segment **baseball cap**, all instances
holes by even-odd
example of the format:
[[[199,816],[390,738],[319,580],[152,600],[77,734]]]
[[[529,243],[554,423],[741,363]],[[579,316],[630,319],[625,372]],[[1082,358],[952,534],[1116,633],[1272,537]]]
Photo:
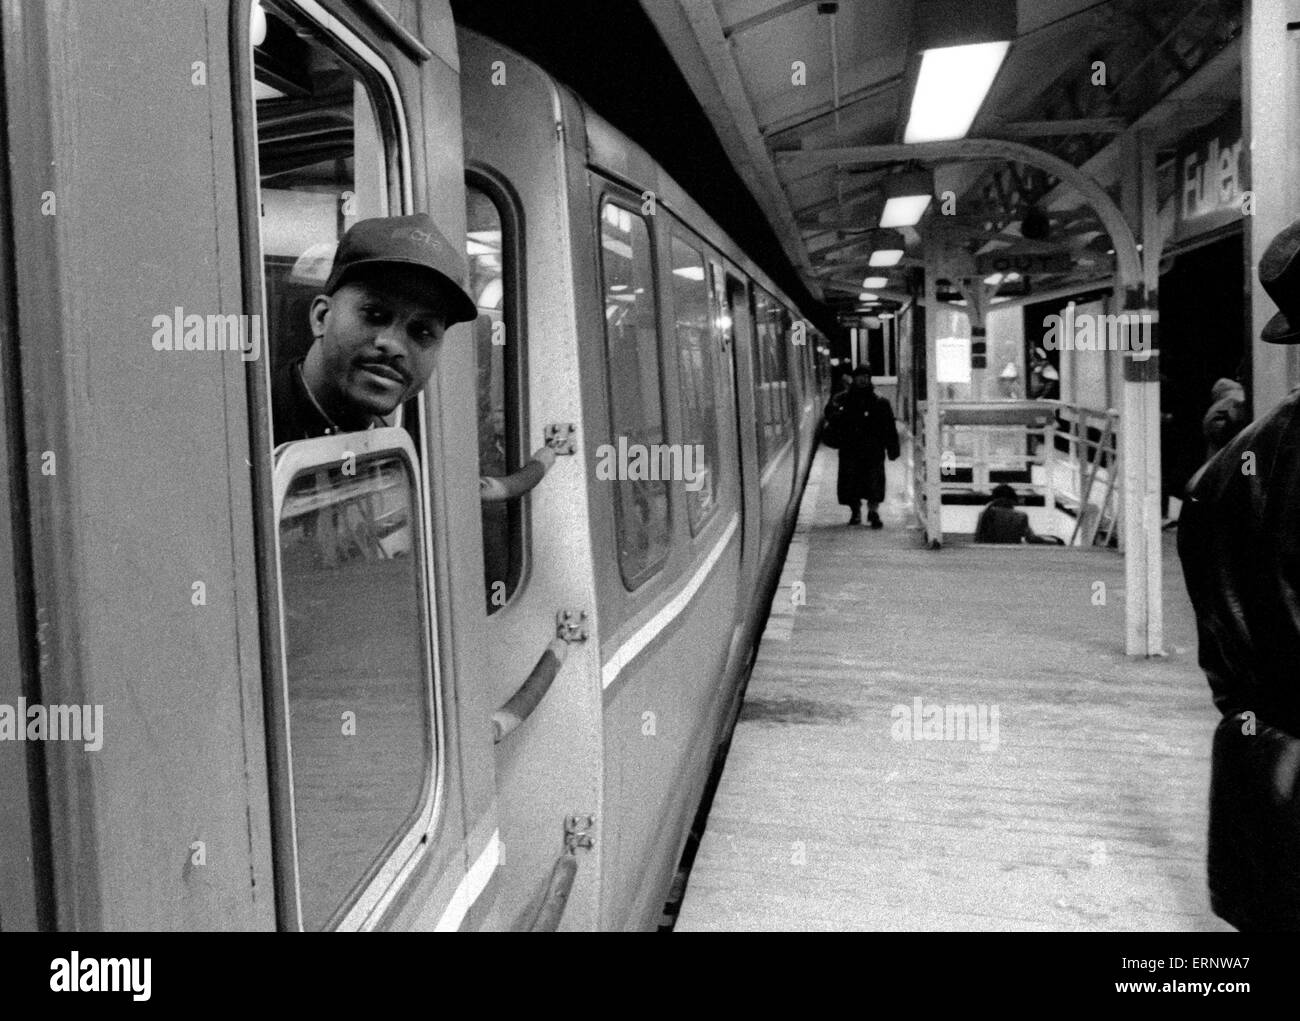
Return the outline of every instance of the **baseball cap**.
[[[325,285],[325,292],[330,295],[341,286],[350,272],[361,266],[385,264],[404,264],[428,269],[433,282],[447,301],[448,316],[447,325],[475,320],[477,316],[476,304],[464,289],[462,263],[458,250],[453,248],[426,212],[404,216],[373,218],[358,221],[344,234],[335,253],[332,269]]]

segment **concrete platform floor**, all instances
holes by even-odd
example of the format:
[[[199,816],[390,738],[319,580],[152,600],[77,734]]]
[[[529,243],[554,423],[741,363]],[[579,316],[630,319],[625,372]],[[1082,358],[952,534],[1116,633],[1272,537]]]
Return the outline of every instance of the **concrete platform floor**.
[[[787,566],[676,925],[677,930],[1228,930],[1209,910],[1204,874],[1210,740],[1218,717],[1197,664],[1194,626],[1170,532],[1165,545],[1165,660],[1131,660],[1123,655],[1123,563],[1114,552],[1041,547],[923,549],[902,503],[901,462],[891,466],[885,531],[846,527],[847,511],[835,502],[836,453],[818,454]],[[925,739],[928,708],[973,705],[977,740],[953,739]],[[804,581],[807,605],[791,605],[792,584]]]

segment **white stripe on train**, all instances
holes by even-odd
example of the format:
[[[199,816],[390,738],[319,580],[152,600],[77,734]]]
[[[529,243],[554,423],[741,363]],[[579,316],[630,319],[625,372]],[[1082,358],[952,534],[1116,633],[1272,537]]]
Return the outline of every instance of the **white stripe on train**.
[[[458,931],[467,914],[484,890],[499,864],[501,848],[499,830],[495,830],[480,855],[461,880],[447,907],[434,929],[438,932]]]
[[[738,527],[740,517],[738,513],[732,518],[723,535],[710,552],[707,558],[684,588],[649,621],[615,652],[609,661],[604,664],[602,670],[602,688],[608,688],[626,665],[632,661],[690,602],[722,555]]]

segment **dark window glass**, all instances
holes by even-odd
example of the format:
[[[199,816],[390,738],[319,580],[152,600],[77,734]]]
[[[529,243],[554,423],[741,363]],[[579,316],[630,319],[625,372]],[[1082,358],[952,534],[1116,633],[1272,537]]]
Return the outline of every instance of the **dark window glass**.
[[[518,421],[519,338],[512,336],[510,326],[516,322],[514,278],[516,267],[506,265],[514,252],[500,205],[490,193],[471,184],[467,188],[467,253],[470,269],[470,290],[480,313],[474,325],[477,357],[479,472],[484,477],[502,477],[519,468],[521,425]],[[488,614],[497,611],[514,595],[522,575],[524,551],[523,528],[523,500],[482,503],[485,583]]]
[[[671,244],[673,311],[683,409],[682,464],[686,464],[687,450],[691,452],[692,474],[685,481],[688,517],[692,535],[697,534],[717,503],[717,463],[718,447],[715,351],[708,285],[704,260],[700,252],[675,235]]]
[[[616,487],[615,509],[620,573],[629,590],[644,582],[666,560],[669,542],[669,501],[667,481],[630,477],[644,472],[628,470],[638,454],[648,460],[664,442],[659,365],[659,344],[651,246],[647,224],[638,214],[607,201],[601,209],[601,252],[610,399],[612,457],[616,478],[607,482]]]

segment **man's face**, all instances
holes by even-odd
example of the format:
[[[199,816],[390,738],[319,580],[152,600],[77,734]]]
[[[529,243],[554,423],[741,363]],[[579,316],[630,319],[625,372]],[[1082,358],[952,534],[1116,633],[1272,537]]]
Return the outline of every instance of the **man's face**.
[[[304,364],[304,378],[329,416],[344,423],[369,415],[386,415],[422,388],[433,371],[446,326],[447,313],[441,297],[424,271],[398,264],[388,264],[353,277],[331,295],[318,295],[311,308],[311,326],[317,339]]]
[[[871,380],[869,376],[864,374],[858,374],[853,377],[853,386],[857,389],[865,389],[871,387]]]

